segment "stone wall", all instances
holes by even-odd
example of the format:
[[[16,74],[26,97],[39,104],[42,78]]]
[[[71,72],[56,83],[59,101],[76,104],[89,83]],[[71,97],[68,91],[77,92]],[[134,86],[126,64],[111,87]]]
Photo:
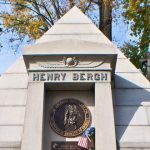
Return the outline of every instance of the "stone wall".
[[[150,84],[148,80],[140,73],[138,69],[137,69],[131,64],[127,58],[126,58],[120,53],[118,57],[116,69],[116,75],[114,83],[113,96],[115,119],[116,128],[117,142],[121,150],[146,150],[150,149],[150,95]]]
[[[23,130],[24,123],[25,109],[26,103],[27,91],[28,75],[27,75],[23,59],[19,59],[16,64],[12,65],[0,78],[0,150],[19,150],[21,146],[21,142]]]

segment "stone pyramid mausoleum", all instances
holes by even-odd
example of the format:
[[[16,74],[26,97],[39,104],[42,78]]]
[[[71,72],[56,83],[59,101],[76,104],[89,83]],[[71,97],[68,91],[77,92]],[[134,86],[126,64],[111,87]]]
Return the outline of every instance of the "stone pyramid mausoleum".
[[[116,141],[118,149],[125,150],[150,150],[150,83],[142,74],[123,54],[120,50],[115,47],[112,43],[85,15],[76,7],[74,7],[66,14],[52,27],[39,39],[38,39],[34,45],[28,46],[25,47],[24,55],[36,53],[38,55],[43,55],[47,54],[54,55],[74,55],[74,54],[78,55],[82,54],[83,55],[96,55],[106,53],[103,55],[112,54],[117,56],[116,61],[116,66],[111,66],[112,70],[112,79],[111,83],[112,87],[112,96],[114,113],[115,127]],[[26,65],[28,61],[25,57],[25,62],[21,56],[0,78],[0,150],[22,150],[22,141],[24,130],[24,123],[26,111],[26,107],[28,95],[28,71],[29,67],[33,67],[35,65],[31,66],[25,65],[26,61]],[[52,64],[56,67],[62,64]]]

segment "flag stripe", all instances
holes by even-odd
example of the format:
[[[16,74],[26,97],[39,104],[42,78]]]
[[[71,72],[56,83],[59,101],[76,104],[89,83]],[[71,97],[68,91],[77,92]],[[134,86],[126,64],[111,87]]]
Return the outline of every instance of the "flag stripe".
[[[89,147],[89,142],[87,137],[83,136],[81,136],[80,138],[79,136],[78,146],[80,146],[80,147],[88,149]]]

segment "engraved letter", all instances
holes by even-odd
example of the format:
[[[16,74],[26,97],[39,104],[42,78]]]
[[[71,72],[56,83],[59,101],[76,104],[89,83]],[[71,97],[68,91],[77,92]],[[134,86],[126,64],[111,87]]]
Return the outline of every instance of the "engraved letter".
[[[80,80],[87,80],[84,78],[85,74],[86,73],[80,73]]]
[[[96,81],[100,80],[100,74],[98,73],[96,73],[94,74],[95,78]]]
[[[87,80],[93,80],[93,75],[91,73],[87,73]]]
[[[43,77],[45,77],[45,73],[41,73],[40,76],[40,81],[44,81],[47,80]]]
[[[62,79],[64,82],[66,75],[66,73],[61,73]]]
[[[33,73],[33,81],[39,81],[39,74],[37,73]]]
[[[56,73],[55,72],[54,77],[55,82],[56,80],[60,81],[60,74]]]
[[[107,73],[103,74],[105,73],[101,73],[101,78],[102,82],[103,80],[107,81]]]
[[[73,73],[73,80],[79,80],[79,75],[77,73]]]
[[[53,78],[53,74],[51,73],[52,74],[48,73],[47,74],[47,81],[51,80],[52,82]]]

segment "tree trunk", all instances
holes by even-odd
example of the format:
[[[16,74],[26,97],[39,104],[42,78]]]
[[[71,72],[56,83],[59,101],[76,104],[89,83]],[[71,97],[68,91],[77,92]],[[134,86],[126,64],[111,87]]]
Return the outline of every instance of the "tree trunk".
[[[100,17],[99,28],[106,36],[107,37],[111,40],[112,40],[112,0],[103,0],[99,3],[101,3],[100,6],[99,10],[100,12]]]
[[[72,6],[73,8],[75,4],[74,0],[69,0],[69,4],[71,6],[69,6],[71,10]]]

